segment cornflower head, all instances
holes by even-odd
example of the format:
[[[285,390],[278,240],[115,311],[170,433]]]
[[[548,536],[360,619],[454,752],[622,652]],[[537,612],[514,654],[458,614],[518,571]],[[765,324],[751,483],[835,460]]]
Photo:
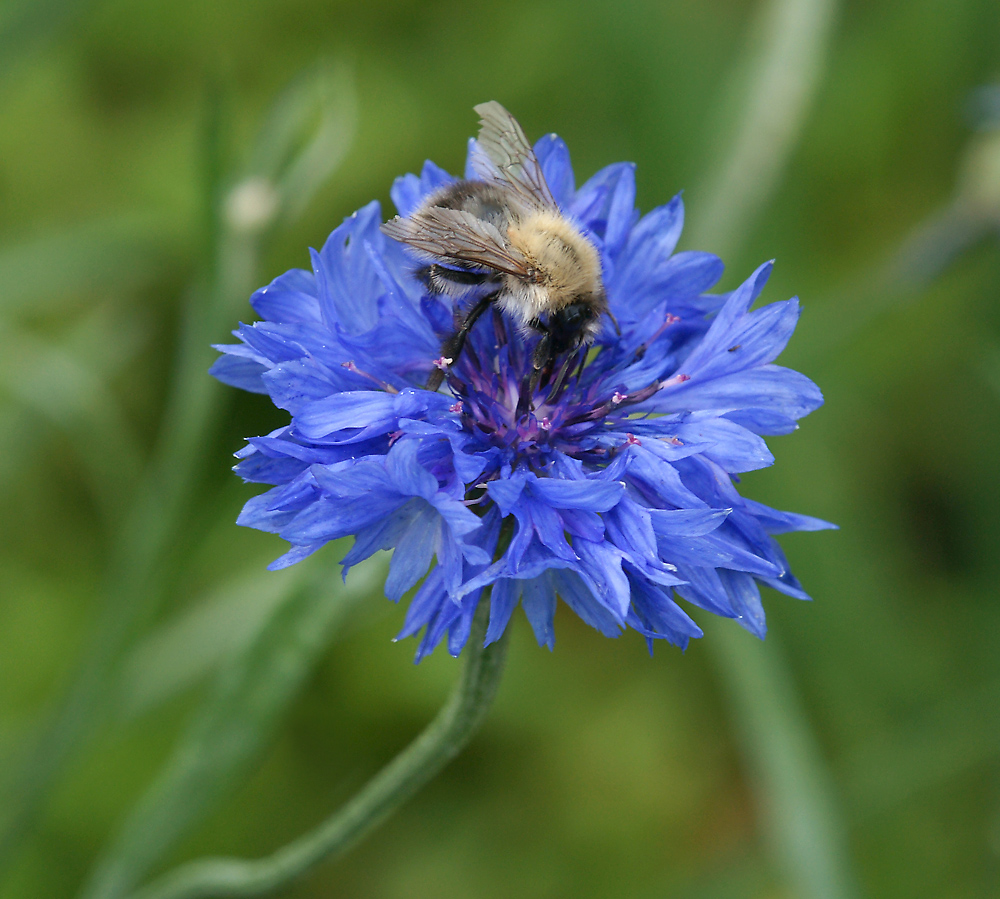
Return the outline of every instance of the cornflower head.
[[[628,629],[681,646],[703,634],[676,599],[735,620],[761,638],[766,628],[758,584],[808,600],[772,534],[833,527],[818,519],[773,509],[738,494],[735,475],[773,464],[763,436],[794,431],[797,420],[822,404],[820,391],[807,377],[773,363],[793,332],[799,312],[795,298],[749,311],[768,279],[772,263],[763,264],[732,294],[709,294],[724,270],[716,255],[675,251],[684,219],[680,196],[641,217],[635,208],[634,166],[611,164],[577,189],[566,145],[550,134],[529,149],[560,212],[597,250],[609,312],[591,341],[538,369],[540,334],[494,305],[470,329],[459,354],[442,354],[470,298],[449,296],[428,282],[425,258],[383,233],[381,207],[375,201],[351,215],[312,256],[312,271],[292,269],[250,297],[260,321],[234,331],[240,343],[226,346],[211,372],[225,383],[267,395],[291,416],[290,425],[249,441],[235,470],[245,481],[273,485],[246,504],[238,523],[278,534],[292,545],[270,568],[291,566],[332,540],[351,535],[355,543],[342,561],[344,573],[379,550],[393,550],[384,592],[395,601],[417,585],[400,637],[422,633],[418,661],[446,638],[449,653],[458,655],[468,639],[474,612],[489,588],[488,644],[499,638],[520,603],[540,644],[553,647],[557,598],[607,637]],[[420,174],[397,178],[390,195],[401,217],[411,216],[457,179],[428,161]],[[466,179],[482,176],[483,150],[471,140]]]

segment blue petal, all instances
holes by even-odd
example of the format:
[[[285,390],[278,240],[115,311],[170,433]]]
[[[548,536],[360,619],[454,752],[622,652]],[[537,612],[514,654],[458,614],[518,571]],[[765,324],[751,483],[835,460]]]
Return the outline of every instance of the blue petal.
[[[300,358],[306,352],[303,341],[308,339],[319,331],[326,333],[322,326],[314,323],[302,323],[282,324],[266,322],[259,322],[251,326],[242,325],[236,333],[239,338],[256,352],[262,361],[266,360],[271,363],[278,363]]]
[[[566,531],[570,534],[594,541],[598,541],[602,539],[605,533],[605,526],[601,516],[594,512],[583,511],[575,509],[560,508],[559,516]]]
[[[628,499],[626,499],[605,515],[607,535],[611,542],[637,562],[643,560],[648,563],[657,561],[657,546],[651,519],[651,511]]]
[[[522,592],[521,604],[540,646],[546,646],[551,650],[554,645],[554,617],[556,605],[556,596],[547,579],[541,578],[535,578],[528,580],[522,580],[517,582]]]
[[[505,480],[494,480],[489,482],[487,489],[490,496],[498,506],[505,517],[511,513],[521,497],[527,478],[524,472],[517,472]]]
[[[745,472],[771,466],[775,460],[763,440],[752,432],[725,418],[712,417],[678,424],[675,434],[684,442],[703,442],[712,444],[704,449],[703,454],[729,472]]]
[[[628,472],[628,482],[638,490],[652,505],[659,506],[667,505],[684,508],[704,506],[705,502],[684,485],[674,463],[662,460],[645,444],[630,447],[631,457]]]
[[[403,627],[396,639],[412,636],[427,626],[443,605],[453,605],[448,598],[443,588],[441,573],[436,569],[431,571],[412,599],[406,613]]]
[[[422,290],[409,290],[390,270],[382,253],[367,240],[365,246],[372,266],[383,289],[379,310],[380,316],[391,320],[393,324],[416,334],[422,334],[429,339],[433,339],[434,335],[420,309],[419,300],[423,293]],[[412,284],[417,284],[416,279],[412,279]]]
[[[688,537],[701,537],[717,529],[730,513],[731,509],[695,509],[667,510],[649,509],[648,513],[654,533],[663,537],[683,536]]]
[[[268,285],[257,290],[250,298],[250,304],[262,319],[274,322],[319,321],[321,316],[314,274],[301,269],[292,269],[276,278]]]
[[[354,534],[362,529],[370,526],[384,516],[395,513],[406,501],[406,497],[384,496],[371,496],[364,504],[354,501],[335,501],[325,498],[318,499],[296,515],[293,521],[281,529],[280,535],[291,543],[302,544],[334,539]]]
[[[308,465],[300,460],[286,457],[273,458],[263,453],[253,453],[240,461],[233,469],[236,474],[246,482],[253,483],[278,484],[284,484],[300,475]]]
[[[275,510],[272,506],[275,499],[283,495],[285,488],[278,488],[252,498],[246,502],[237,519],[237,524],[269,532],[276,533],[297,515],[297,511]]]
[[[391,198],[399,214],[404,217],[411,215],[429,194],[455,179],[451,175],[430,161],[425,161],[420,177],[410,174],[396,178],[390,192]]]
[[[656,270],[647,281],[646,290],[653,292],[657,298],[665,298],[671,311],[690,297],[696,297],[709,290],[718,282],[724,271],[724,265],[717,255],[700,251],[684,251],[673,255]]]
[[[724,377],[705,381],[695,378],[683,383],[663,389],[641,408],[663,413],[699,410],[726,413],[739,408],[758,410],[774,411],[794,419],[800,419],[823,404],[823,397],[816,385],[805,376],[793,370],[774,365],[767,365],[750,371],[733,373]]]
[[[527,514],[527,520],[538,539],[544,547],[560,558],[572,560],[576,557],[566,538],[562,521],[554,509],[542,503],[529,502],[524,504]],[[526,527],[522,533],[530,539],[531,533]]]
[[[385,595],[395,602],[418,581],[427,572],[437,546],[440,532],[440,521],[433,509],[424,506],[412,519],[402,535],[394,551],[385,587]]]
[[[742,627],[762,640],[766,633],[765,613],[761,603],[759,590],[752,577],[736,572],[720,570],[719,575],[730,599],[731,604],[736,614],[736,619]]]
[[[623,629],[622,621],[594,598],[593,594],[581,577],[574,572],[566,570],[552,571],[549,575],[552,584],[558,595],[583,621],[606,636],[614,638],[618,637]]]
[[[365,242],[381,245],[383,239],[379,229],[382,218],[379,202],[373,201],[345,220],[343,224],[332,232],[320,252],[312,255],[322,318],[328,325],[341,327],[348,333],[358,333],[371,330],[378,322],[377,299],[381,293],[378,277],[371,265]]]
[[[282,570],[301,561],[325,545],[326,541],[322,541],[312,544],[292,547],[289,551],[267,565],[267,569],[271,571],[277,571]]]
[[[673,254],[682,231],[684,219],[684,208],[682,198],[679,193],[667,205],[656,208],[641,218],[631,232],[616,273],[616,284],[621,287],[624,295],[630,295],[637,288],[642,289],[649,279],[659,280],[657,274],[661,266],[665,265]]]
[[[716,330],[714,324],[696,351],[681,363],[681,368],[692,377],[716,377],[764,364],[776,358],[785,347],[797,323],[800,311],[797,300],[792,300],[771,304],[755,312],[739,317],[728,328]]]
[[[376,552],[393,548],[398,542],[410,523],[410,519],[404,516],[393,515],[379,520],[367,528],[359,530],[352,547],[341,561],[345,578],[350,568],[368,558]]]
[[[337,438],[345,442],[352,442],[376,432],[383,432],[395,424],[400,417],[409,417],[433,403],[439,406],[448,402],[444,396],[408,389],[397,395],[377,390],[345,391],[309,403],[298,414],[295,421],[297,430],[309,440],[321,440],[346,429],[351,429],[350,436]]]
[[[746,281],[737,288],[732,294],[718,314],[705,338],[706,343],[711,344],[714,334],[727,332],[731,330],[735,321],[747,313],[750,307],[763,291],[773,269],[773,260],[759,266]]]
[[[530,481],[532,493],[547,503],[558,508],[567,508],[599,512],[605,512],[615,506],[624,494],[624,484],[618,481],[588,480],[578,480],[570,481],[553,478],[538,478]]]
[[[593,542],[581,539],[574,542],[574,547],[580,559],[580,570],[589,582],[596,598],[599,602],[623,620],[628,610],[630,599],[630,591],[627,578],[621,567],[622,555],[620,551],[606,543]]]
[[[697,538],[675,536],[659,538],[658,545],[660,554],[663,559],[678,566],[683,565],[691,565],[716,568],[730,568],[745,571],[762,576],[773,576],[780,575],[781,569],[772,563],[750,552],[735,542],[713,532]],[[657,525],[654,518],[654,530]]]
[[[447,647],[450,655],[457,657],[466,644],[470,635],[473,618],[479,602],[479,595],[464,600],[460,607],[460,615],[449,625]]]
[[[415,662],[419,662],[439,644],[448,630],[452,627],[461,616],[462,610],[459,606],[451,602],[445,602],[439,608],[426,630],[415,657]]]
[[[828,529],[838,529],[837,525],[814,517],[776,510],[753,500],[745,499],[744,502],[747,508],[761,523],[768,534],[778,534],[796,531],[814,531]]]
[[[715,568],[695,566],[683,566],[680,572],[686,581],[674,588],[675,592],[688,602],[720,616],[731,618],[737,614],[732,607],[730,598]]]
[[[689,638],[702,638],[703,632],[670,597],[670,591],[658,587],[637,576],[630,576],[634,613],[644,626],[639,628],[647,636],[666,639],[682,648],[686,648]],[[630,620],[631,625],[636,628],[636,623]]]
[[[404,438],[398,441],[390,450],[386,459],[386,469],[396,490],[407,495],[418,496],[430,501],[438,491],[437,479],[419,463],[418,456],[420,445],[419,441]]]
[[[635,190],[634,163],[618,163],[604,168],[598,172],[580,188],[570,207],[571,212],[602,239],[607,254],[616,256],[624,244],[635,218],[634,206]]]
[[[343,376],[349,373],[344,369],[339,369],[335,374],[319,365],[314,359],[303,358],[283,362],[273,367],[263,376],[262,380],[275,405],[290,412],[295,416],[308,404],[318,400],[324,400],[341,390],[349,389],[349,379]]]
[[[556,134],[550,134],[543,137],[536,142],[534,149],[547,183],[554,197],[559,205],[566,208],[572,200],[575,190],[575,180],[568,149],[563,141]]]
[[[509,578],[502,578],[494,583],[491,589],[490,600],[490,613],[489,622],[485,639],[485,646],[493,643],[500,639],[508,623],[519,598],[518,582]]]
[[[777,411],[756,408],[754,409],[744,409],[726,413],[726,418],[759,435],[778,435],[787,434],[797,430],[799,426],[794,418]]]
[[[266,394],[268,391],[261,379],[262,374],[267,370],[262,364],[251,359],[235,355],[222,355],[209,369],[209,374],[225,384],[252,392]]]

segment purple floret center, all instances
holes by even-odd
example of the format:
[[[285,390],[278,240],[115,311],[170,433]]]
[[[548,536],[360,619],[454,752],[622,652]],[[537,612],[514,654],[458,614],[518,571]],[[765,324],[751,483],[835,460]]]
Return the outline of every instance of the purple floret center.
[[[618,449],[599,440],[609,432],[627,432],[627,419],[634,414],[631,408],[652,396],[661,387],[659,382],[631,392],[619,390],[612,371],[601,365],[602,346],[589,350],[586,364],[580,365],[577,357],[553,359],[552,371],[540,382],[527,409],[522,408],[522,393],[529,384],[532,341],[528,341],[498,316],[495,321],[482,323],[473,333],[464,357],[448,367],[447,387],[457,399],[450,410],[458,414],[463,427],[484,448],[498,448],[514,468],[522,461],[537,471],[546,469],[553,453],[560,453],[584,462],[599,465],[608,461]],[[562,364],[573,370],[560,384],[557,373]],[[635,443],[634,439],[621,441],[623,446]]]

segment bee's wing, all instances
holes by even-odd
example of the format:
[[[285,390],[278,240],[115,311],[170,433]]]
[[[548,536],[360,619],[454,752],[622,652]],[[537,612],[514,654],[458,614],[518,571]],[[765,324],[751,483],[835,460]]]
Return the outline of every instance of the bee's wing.
[[[473,107],[481,118],[481,128],[476,142],[497,171],[482,170],[476,173],[490,180],[496,180],[497,175],[528,207],[559,208],[546,181],[540,164],[519,123],[502,105],[494,100]]]
[[[482,267],[521,277],[528,277],[527,262],[522,254],[508,242],[495,226],[465,211],[440,207],[429,207],[406,218],[396,217],[380,226],[383,233],[434,259],[450,260],[456,263]]]

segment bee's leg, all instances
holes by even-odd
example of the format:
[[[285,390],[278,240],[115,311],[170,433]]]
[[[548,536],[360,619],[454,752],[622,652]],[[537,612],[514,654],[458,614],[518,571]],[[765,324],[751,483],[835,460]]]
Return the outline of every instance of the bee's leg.
[[[526,373],[521,385],[516,413],[519,418],[534,408],[532,400],[541,378],[543,370],[552,363],[552,336],[547,330],[543,330],[541,338],[535,348],[532,358],[532,366],[530,372]]]
[[[482,297],[476,302],[458,325],[456,331],[443,342],[441,349],[441,358],[452,361],[442,365],[450,364],[459,358],[468,335],[478,319],[486,309],[490,307],[499,295],[499,291],[495,291]],[[445,373],[444,369],[439,367],[432,371],[427,383],[427,388],[434,391],[438,389],[443,381]]]
[[[570,371],[575,363],[578,359],[578,354],[570,353],[566,356],[553,385],[544,402],[548,404],[555,402],[561,393],[562,389],[566,382]],[[583,353],[585,359],[586,353],[586,349]]]

